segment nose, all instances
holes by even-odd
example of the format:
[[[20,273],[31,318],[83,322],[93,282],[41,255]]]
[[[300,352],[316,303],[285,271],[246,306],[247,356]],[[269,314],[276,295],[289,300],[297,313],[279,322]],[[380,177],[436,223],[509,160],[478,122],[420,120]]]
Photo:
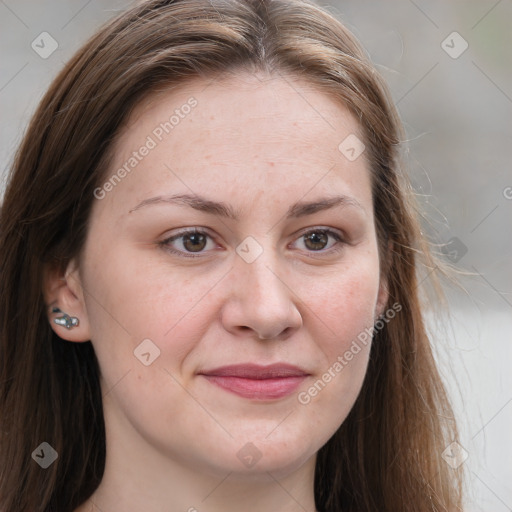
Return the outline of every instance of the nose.
[[[302,326],[303,320],[297,305],[301,302],[294,291],[291,283],[287,283],[279,274],[277,260],[268,254],[272,251],[268,248],[254,261],[249,263],[238,256],[230,273],[228,296],[222,310],[222,321],[226,330],[239,336],[246,330],[249,337],[256,335],[260,340],[283,339],[288,337]]]

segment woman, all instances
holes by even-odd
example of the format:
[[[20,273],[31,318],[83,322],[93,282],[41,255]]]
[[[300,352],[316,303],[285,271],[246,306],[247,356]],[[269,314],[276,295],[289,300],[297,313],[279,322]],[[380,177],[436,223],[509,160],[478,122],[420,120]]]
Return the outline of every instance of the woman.
[[[305,0],[226,1],[186,0],[173,2],[152,0],[138,5],[107,24],[69,62],[45,95],[19,148],[2,205],[0,247],[2,258],[1,280],[0,509],[7,511],[263,511],[453,511],[461,508],[461,470],[448,466],[441,454],[457,437],[455,422],[426,337],[418,288],[419,255],[430,270],[435,265],[416,221],[411,190],[398,162],[403,131],[386,86],[352,35],[325,10]]]

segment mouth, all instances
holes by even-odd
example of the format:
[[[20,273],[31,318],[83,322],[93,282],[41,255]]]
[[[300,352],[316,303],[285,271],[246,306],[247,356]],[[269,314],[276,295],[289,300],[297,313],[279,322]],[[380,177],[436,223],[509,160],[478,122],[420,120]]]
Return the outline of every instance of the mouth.
[[[231,365],[199,372],[208,382],[236,395],[249,399],[266,400],[278,399],[289,395],[294,392],[297,388],[310,374],[295,366],[277,363],[269,366],[263,366],[252,364]]]

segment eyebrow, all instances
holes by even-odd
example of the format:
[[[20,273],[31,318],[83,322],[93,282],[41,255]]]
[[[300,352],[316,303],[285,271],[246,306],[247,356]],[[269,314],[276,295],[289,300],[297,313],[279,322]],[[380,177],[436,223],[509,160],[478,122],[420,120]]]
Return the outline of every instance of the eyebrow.
[[[238,221],[240,212],[222,202],[217,202],[203,197],[196,194],[176,194],[169,196],[157,196],[150,198],[144,200],[128,212],[129,213],[140,209],[147,206],[158,204],[175,204],[181,206],[188,206],[194,209],[202,212],[227,218]],[[288,210],[285,216],[287,218],[296,218],[309,215],[339,206],[349,206],[358,208],[365,212],[363,206],[354,198],[343,195],[336,195],[309,202],[299,201],[292,205]]]

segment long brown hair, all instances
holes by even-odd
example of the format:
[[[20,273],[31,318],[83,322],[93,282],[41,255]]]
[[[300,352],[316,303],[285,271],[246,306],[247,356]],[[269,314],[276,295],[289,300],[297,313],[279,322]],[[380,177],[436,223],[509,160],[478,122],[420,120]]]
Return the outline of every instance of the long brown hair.
[[[177,87],[194,77],[210,78],[242,69],[296,75],[347,106],[360,121],[372,176],[375,219],[383,272],[387,278],[390,304],[399,303],[402,308],[395,318],[375,333],[367,373],[360,395],[346,420],[318,453],[315,476],[315,501],[320,512],[407,512],[456,511],[462,504],[461,471],[450,468],[440,456],[445,447],[458,438],[454,417],[432,355],[423,319],[418,287],[418,255],[432,268],[436,268],[419,228],[412,190],[399,162],[404,132],[387,87],[352,34],[327,11],[308,0],[151,0],[132,8],[105,25],[78,52],[56,77],[33,117],[15,157],[2,206],[0,221],[0,503],[1,511],[70,512],[84,502],[99,485],[104,469],[106,448],[98,363],[91,343],[65,343],[50,328],[42,290],[43,274],[50,268],[62,270],[83,248],[95,190],[109,171],[113,142],[133,108],[155,90]],[[30,457],[40,443],[47,442],[58,452],[57,462],[43,470]]]

